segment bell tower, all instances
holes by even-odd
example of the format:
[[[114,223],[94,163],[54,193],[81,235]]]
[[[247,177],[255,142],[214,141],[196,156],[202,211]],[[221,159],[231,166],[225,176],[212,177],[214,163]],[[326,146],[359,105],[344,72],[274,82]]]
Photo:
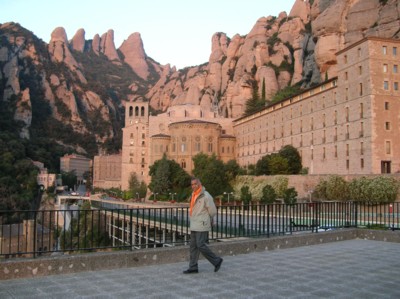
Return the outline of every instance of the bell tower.
[[[132,173],[135,173],[138,180],[143,181],[148,185],[149,179],[149,140],[150,142],[149,133],[149,106],[148,102],[134,102],[130,101],[125,103],[125,127],[123,128],[122,149],[121,189],[126,190],[129,188],[129,180]]]

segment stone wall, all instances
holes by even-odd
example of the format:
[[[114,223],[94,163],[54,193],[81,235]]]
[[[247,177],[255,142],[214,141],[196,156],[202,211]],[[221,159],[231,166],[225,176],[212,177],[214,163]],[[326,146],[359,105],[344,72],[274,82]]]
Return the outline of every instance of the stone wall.
[[[22,259],[2,260],[0,266],[0,280],[37,277],[42,276],[74,273],[86,271],[95,271],[111,269],[115,269],[181,262],[187,261],[189,256],[189,250],[188,246],[181,246],[173,248],[161,248],[114,252],[100,253],[92,253],[73,255],[63,255],[48,257],[44,257],[33,259]],[[349,240],[356,239],[364,239],[400,243],[400,233],[397,231],[385,231],[358,229],[344,229],[334,231],[315,233],[305,233],[303,234],[268,238],[232,240],[210,244],[211,248],[219,255],[225,256],[243,254],[268,250],[274,250]]]

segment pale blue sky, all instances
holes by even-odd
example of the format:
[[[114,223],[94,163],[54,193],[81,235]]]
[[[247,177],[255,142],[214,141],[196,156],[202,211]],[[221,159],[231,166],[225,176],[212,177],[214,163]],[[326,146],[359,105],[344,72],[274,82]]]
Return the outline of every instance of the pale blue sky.
[[[0,0],[0,23],[13,21],[18,23],[48,43],[52,32],[57,27],[65,27],[68,39],[72,38],[79,28],[85,29],[85,40],[92,39],[95,34],[101,35],[110,29],[114,29],[114,41],[117,49],[131,33],[139,32],[143,41],[145,51],[147,55],[162,64],[168,63],[179,68],[201,64],[208,61],[211,50],[211,39],[213,34],[217,32],[224,32],[230,37],[236,34],[244,35],[248,33],[260,17],[272,15],[277,16],[280,12],[285,11],[289,14],[295,0],[203,0],[199,1],[183,0],[116,0],[112,1],[94,0],[71,0],[65,1],[43,0]]]

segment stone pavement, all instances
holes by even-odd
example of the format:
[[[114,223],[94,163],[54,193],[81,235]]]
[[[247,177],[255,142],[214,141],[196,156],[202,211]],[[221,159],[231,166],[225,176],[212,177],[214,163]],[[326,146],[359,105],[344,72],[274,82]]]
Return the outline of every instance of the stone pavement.
[[[387,242],[356,239],[316,245],[251,253],[232,256],[226,256],[219,272],[213,273],[213,266],[203,259],[199,263],[200,274],[183,275],[182,271],[188,268],[187,262],[149,266],[62,275],[57,275],[26,279],[17,279],[0,281],[0,298],[136,298],[259,298],[400,298],[400,244]]]

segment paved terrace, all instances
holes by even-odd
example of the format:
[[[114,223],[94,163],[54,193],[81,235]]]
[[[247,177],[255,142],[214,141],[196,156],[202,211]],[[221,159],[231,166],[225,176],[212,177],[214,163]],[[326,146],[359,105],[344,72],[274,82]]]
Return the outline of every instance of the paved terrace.
[[[223,255],[224,261],[219,272],[214,273],[213,268],[206,260],[200,260],[200,274],[182,275],[187,266],[188,247],[140,250],[129,252],[100,253],[54,257],[20,261],[16,260],[4,261],[0,263],[0,298],[230,298],[400,298],[400,232],[376,231],[351,229],[314,234],[307,234],[266,239],[256,239],[225,242],[210,245],[213,249]]]

